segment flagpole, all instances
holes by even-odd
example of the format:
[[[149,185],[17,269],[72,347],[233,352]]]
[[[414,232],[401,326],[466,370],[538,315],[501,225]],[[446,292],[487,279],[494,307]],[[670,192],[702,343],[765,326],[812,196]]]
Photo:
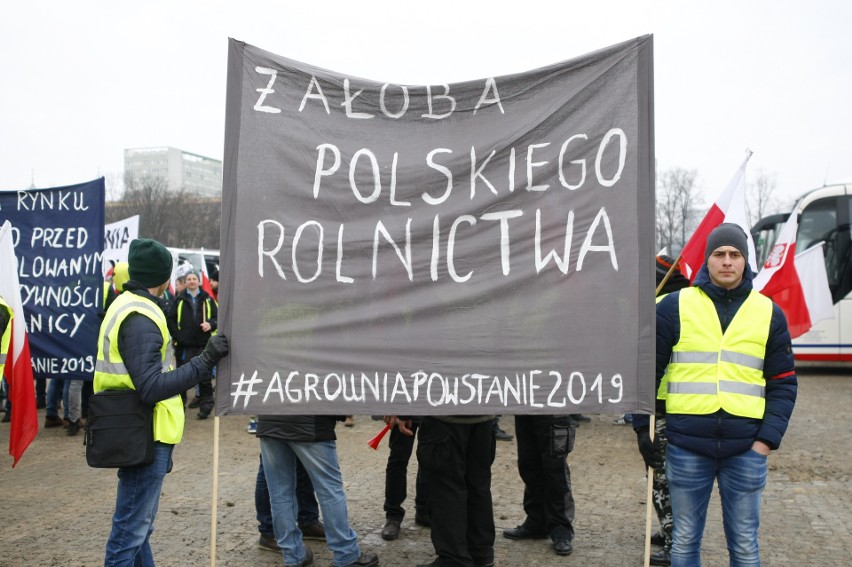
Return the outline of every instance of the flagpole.
[[[643,566],[650,567],[651,539],[653,504],[653,481],[654,469],[648,466],[647,473],[646,510],[645,535],[644,558]],[[676,260],[672,264],[663,278],[656,288],[655,293],[656,298],[670,278],[681,259],[680,253]],[[649,436],[653,443],[655,437],[656,417],[656,411],[650,415],[649,424]]]
[[[210,567],[216,567],[216,546],[217,524],[218,479],[219,459],[219,416],[214,416],[213,438],[213,469],[212,473],[213,477],[212,496],[211,527],[211,532]]]

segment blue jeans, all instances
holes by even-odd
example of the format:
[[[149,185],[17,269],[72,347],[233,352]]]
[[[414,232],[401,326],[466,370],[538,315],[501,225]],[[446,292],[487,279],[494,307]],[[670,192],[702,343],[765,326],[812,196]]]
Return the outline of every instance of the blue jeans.
[[[700,567],[700,550],[708,506],[714,482],[718,481],[723,517],[723,522],[730,559],[730,567],[759,566],[758,531],[759,526],[761,495],[766,483],[767,467],[767,457],[752,450],[730,457],[719,459],[704,456],[676,446],[669,443],[667,447],[666,466],[673,516],[672,567]]]
[[[319,508],[314,493],[314,488],[308,475],[301,462],[297,461],[297,474],[296,489],[298,512],[297,520],[300,527],[319,522]],[[258,530],[261,534],[274,535],[272,511],[270,501],[270,497],[263,465],[263,461],[261,456],[259,463],[256,479],[255,496],[256,516],[258,523]]]
[[[164,478],[171,467],[171,459],[174,446],[157,442],[154,449],[154,462],[147,466],[130,468],[119,468],[118,473],[119,481],[112,527],[106,547],[104,567],[154,567],[154,561],[150,546],[149,539],[153,530]]]
[[[328,548],[333,554],[332,567],[341,567],[355,562],[361,555],[356,532],[349,526],[347,505],[337,455],[335,441],[311,442],[293,442],[261,436],[260,443],[263,463],[272,506],[274,531],[286,563],[298,563],[306,559],[306,552],[297,523],[296,484],[296,461],[301,461],[307,471],[316,491],[324,523]]]
[[[52,378],[48,384],[46,398],[46,416],[58,417],[58,409],[61,398],[63,409],[63,417],[69,418],[69,396],[70,381]]]

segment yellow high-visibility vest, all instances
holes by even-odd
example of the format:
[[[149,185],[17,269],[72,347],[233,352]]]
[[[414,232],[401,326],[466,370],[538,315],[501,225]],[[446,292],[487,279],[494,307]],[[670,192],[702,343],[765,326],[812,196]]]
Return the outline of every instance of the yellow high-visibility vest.
[[[2,338],[0,338],[0,377],[2,377],[7,356],[11,337],[11,331],[12,327],[11,322],[14,316],[14,312],[1,296],[0,298],[0,310],[6,311],[8,322],[6,328],[2,334]]]
[[[162,336],[161,359],[163,371],[167,371],[168,367],[170,338],[165,316],[159,306],[151,300],[132,293],[122,293],[117,297],[108,310],[100,329],[97,358],[94,377],[94,391],[125,389],[135,389],[118,349],[118,337],[121,324],[130,315],[136,313],[146,316],[158,326]],[[185,417],[183,403],[180,395],[158,402],[154,408],[154,440],[175,445],[181,441],[184,428]]]
[[[713,301],[698,286],[680,290],[679,299],[680,323],[680,339],[673,349],[667,372],[666,412],[676,414],[707,415],[722,409],[733,415],[762,419],[765,411],[765,380],[763,376],[763,367],[773,308],[771,300],[755,291],[749,294],[724,333]]]

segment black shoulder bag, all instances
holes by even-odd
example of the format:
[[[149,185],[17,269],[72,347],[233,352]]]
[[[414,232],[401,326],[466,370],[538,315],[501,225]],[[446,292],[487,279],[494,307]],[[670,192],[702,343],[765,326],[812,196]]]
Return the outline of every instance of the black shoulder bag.
[[[154,454],[153,423],[153,407],[143,403],[136,391],[132,389],[105,390],[92,395],[89,400],[88,413],[84,443],[86,447],[86,457],[88,465],[95,468],[118,468],[142,466],[153,462]]]

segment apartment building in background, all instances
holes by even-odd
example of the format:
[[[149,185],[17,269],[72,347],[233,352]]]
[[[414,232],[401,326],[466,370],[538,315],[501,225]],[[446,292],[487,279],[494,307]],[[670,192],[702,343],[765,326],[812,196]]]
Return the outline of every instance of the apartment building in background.
[[[138,180],[159,177],[167,180],[169,189],[184,189],[208,197],[220,197],[223,178],[222,161],[170,147],[150,147],[124,149],[124,163],[125,177],[130,176]]]

